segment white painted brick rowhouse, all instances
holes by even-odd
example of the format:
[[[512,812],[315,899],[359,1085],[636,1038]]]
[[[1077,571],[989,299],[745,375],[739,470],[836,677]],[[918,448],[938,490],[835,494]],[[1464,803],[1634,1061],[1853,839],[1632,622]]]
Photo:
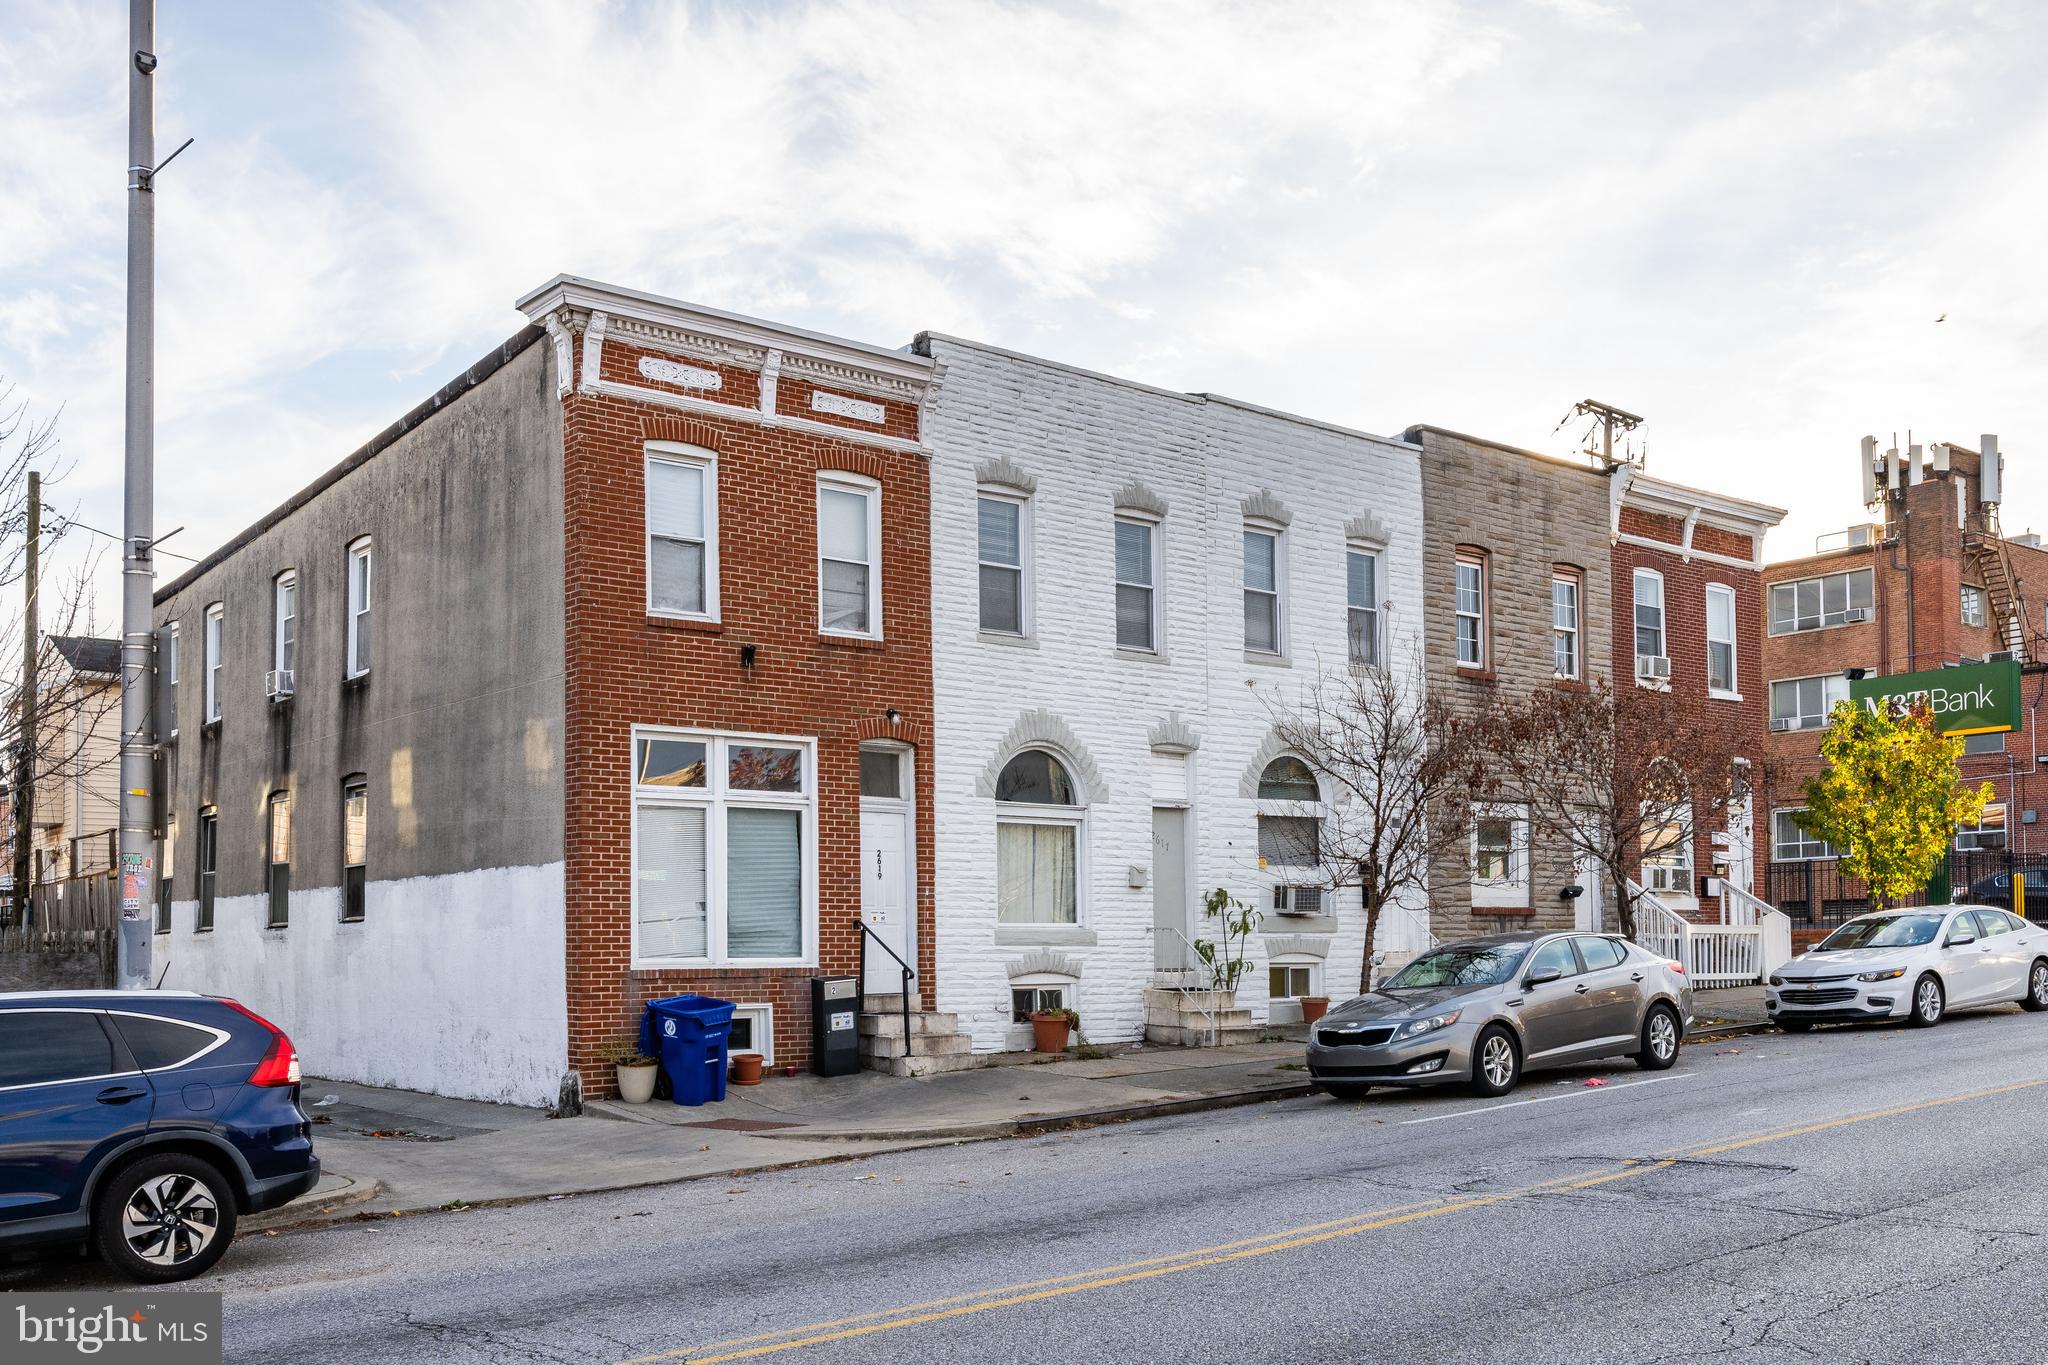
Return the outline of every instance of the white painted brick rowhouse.
[[[1347,668],[1348,551],[1375,554],[1383,647],[1404,675],[1412,668],[1421,633],[1421,477],[1415,446],[1211,396],[1182,395],[934,334],[919,340],[945,366],[938,396],[924,413],[932,453],[937,1009],[956,1014],[978,1052],[1030,1047],[1030,1028],[1012,1021],[1013,990],[1059,987],[1091,1040],[1131,1040],[1144,1033],[1143,993],[1158,966],[1180,959],[1177,942],[1155,947],[1155,889],[1164,873],[1184,904],[1186,934],[1204,936],[1200,901],[1219,884],[1266,912],[1237,1001],[1262,1020],[1300,1017],[1292,1000],[1268,1002],[1269,962],[1307,967],[1311,991],[1344,998],[1358,989],[1364,920],[1355,887],[1325,892],[1320,913],[1276,915],[1277,867],[1260,868],[1257,779],[1279,752],[1261,693],[1285,697],[1324,669]],[[1008,761],[1028,748],[1059,757],[1075,787],[1078,833],[1040,848],[1019,834],[1007,847],[1049,867],[1071,846],[1076,863],[1073,922],[1037,880],[1023,914],[999,923],[998,818],[1019,813],[994,799]],[[1247,527],[1275,535],[1279,651],[1247,649],[1245,534]],[[1024,551],[1009,557],[998,547],[989,575],[1002,625],[1008,584],[1021,577],[1022,615],[1014,630],[984,629],[981,498],[1015,508],[993,511],[999,543],[1013,523]],[[1118,646],[1118,589],[1151,541],[1154,650]],[[1384,920],[1380,947],[1412,950],[1427,922],[1421,902]],[[1155,809],[1185,809],[1161,818],[1168,837],[1179,821],[1188,853],[1155,858]],[[1117,522],[1127,530],[1120,575]]]

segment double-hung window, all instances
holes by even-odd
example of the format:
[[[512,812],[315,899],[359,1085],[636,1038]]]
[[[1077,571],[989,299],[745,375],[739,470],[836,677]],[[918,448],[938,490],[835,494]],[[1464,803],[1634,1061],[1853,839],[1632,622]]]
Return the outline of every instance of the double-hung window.
[[[1529,814],[1527,806],[1508,804],[1479,805],[1473,812],[1471,836],[1471,903],[1476,913],[1484,913],[1486,908],[1525,908],[1531,905],[1531,857]]]
[[[879,566],[881,492],[878,485],[854,475],[834,474],[820,475],[817,488],[820,571],[821,627],[825,632],[873,638],[882,635]]]
[[[179,624],[173,620],[165,627],[162,636],[160,665],[164,679],[163,688],[164,707],[163,724],[167,738],[175,738],[178,732],[177,690],[179,671]]]
[[[1028,508],[1024,500],[984,493],[977,498],[977,532],[979,575],[979,630],[986,632],[1018,636],[1028,634],[1027,583]]]
[[[1977,820],[1971,824],[1958,826],[1954,847],[1961,851],[2004,849],[2007,845],[2006,806],[1998,801],[1984,806]]]
[[[1840,673],[1803,678],[1774,680],[1771,684],[1771,718],[1773,730],[1799,730],[1825,727],[1835,705],[1848,699],[1848,682]]]
[[[222,699],[221,695],[224,604],[216,602],[206,608],[204,620],[204,720],[208,722],[220,721],[222,715]]]
[[[1644,671],[1648,660],[1668,660],[1666,649],[1663,576],[1654,570],[1636,569],[1633,576],[1634,632],[1639,678],[1658,676]]]
[[[1988,619],[1986,590],[1982,586],[1964,583],[1961,587],[1961,623],[1967,626],[1980,627],[1986,625]]]
[[[274,579],[274,628],[272,669],[278,674],[271,689],[272,695],[288,695],[292,689],[292,677],[296,656],[296,574],[294,570],[286,570]]]
[[[677,962],[755,965],[809,965],[816,955],[815,763],[811,740],[643,728],[633,733],[634,960],[653,966]]]
[[[1027,749],[1012,757],[998,775],[995,792],[997,816],[997,915],[999,924],[1074,925],[1080,922],[1080,889],[1085,883],[1081,867],[1086,809],[1073,778],[1059,759],[1044,750]]]
[[[1737,658],[1736,601],[1734,589],[1724,584],[1709,584],[1706,589],[1707,680],[1710,693],[1732,698],[1737,692]]]
[[[1834,859],[1841,856],[1840,850],[1802,828],[1797,822],[1797,815],[1804,811],[1804,807],[1775,809],[1772,815],[1772,859],[1780,861],[1804,861]]]
[[[360,921],[365,918],[367,845],[367,779],[360,774],[344,779],[342,791],[342,810],[343,892],[341,918],[345,921]]]
[[[269,797],[266,865],[267,877],[267,928],[284,928],[289,921],[290,869],[293,825],[291,793],[279,790]]]
[[[195,929],[201,932],[213,930],[218,856],[218,812],[209,808],[201,812],[198,824],[197,852],[198,856],[198,894]]]
[[[1771,584],[1769,633],[1776,635],[1872,620],[1873,584],[1872,571],[1868,568]]]
[[[1242,534],[1242,563],[1245,649],[1258,653],[1283,654],[1283,621],[1281,538],[1277,531],[1247,527]]]
[[[1486,669],[1488,662],[1487,615],[1487,563],[1485,555],[1480,551],[1459,550],[1455,565],[1455,593],[1454,600],[1457,667],[1471,669]]]
[[[659,443],[648,447],[645,459],[645,526],[647,542],[648,611],[661,615],[715,620],[718,606],[716,455],[711,451],[679,444]]]
[[[1380,558],[1376,552],[1352,547],[1346,551],[1347,605],[1347,651],[1350,664],[1355,667],[1377,667],[1383,662],[1380,604]]]
[[[1116,644],[1120,648],[1152,652],[1158,648],[1157,631],[1158,526],[1151,521],[1120,517],[1114,521],[1115,617]]]
[[[1554,569],[1551,588],[1554,674],[1560,680],[1578,680],[1581,676],[1581,632],[1580,609],[1582,579],[1576,570]]]
[[[357,679],[370,671],[372,559],[372,542],[367,536],[349,544],[346,563],[347,582],[346,587],[346,677]]]
[[[1692,821],[1690,807],[1664,802],[1646,803],[1645,816],[1641,837],[1644,853],[1642,868],[1644,886],[1651,891],[1682,895],[1693,895]]]

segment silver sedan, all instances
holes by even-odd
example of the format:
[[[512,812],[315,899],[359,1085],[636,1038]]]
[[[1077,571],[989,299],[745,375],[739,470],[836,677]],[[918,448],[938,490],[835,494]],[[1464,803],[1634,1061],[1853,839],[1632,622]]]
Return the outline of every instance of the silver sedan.
[[[1998,908],[1951,905],[1870,913],[1844,922],[1823,941],[1770,976],[1766,991],[1767,1013],[1783,1030],[1800,1031],[1819,1023],[1896,1019],[1921,1027],[1933,1026],[1951,1009],[2010,1002],[2035,1011],[2048,1010],[2048,929]]]
[[[1682,966],[1619,937],[1593,934],[1521,933],[1468,940],[1430,950],[1376,989],[1334,1008],[1313,1027],[1307,1051],[1307,1070],[1322,1089],[1341,1098],[1361,1096],[1375,1085],[1408,1086],[1463,1082],[1485,1096],[1510,1091],[1526,1070],[1626,1055],[1652,1071],[1672,1066],[1691,1016],[1691,990]]]

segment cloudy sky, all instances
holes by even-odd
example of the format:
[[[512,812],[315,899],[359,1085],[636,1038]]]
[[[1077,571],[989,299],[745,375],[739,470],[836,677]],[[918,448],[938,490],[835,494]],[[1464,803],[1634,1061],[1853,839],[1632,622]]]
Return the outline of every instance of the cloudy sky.
[[[513,298],[562,270],[891,345],[936,328],[1180,389],[1216,391],[1386,433],[1426,421],[1562,454],[1581,432],[1558,424],[1575,399],[1597,396],[1641,413],[1653,472],[1789,507],[1769,552],[1787,558],[1859,516],[1851,457],[1862,434],[1967,441],[1996,430],[2008,453],[2007,530],[2048,526],[2048,84],[2048,18],[2030,2],[1745,3],[1137,0],[1131,4],[827,3],[248,3],[159,0],[159,147],[198,141],[160,180],[159,527],[190,527],[171,547],[200,554],[315,476],[518,327]],[[0,370],[43,413],[60,405],[80,519],[118,530],[124,261],[125,5],[0,0]]]

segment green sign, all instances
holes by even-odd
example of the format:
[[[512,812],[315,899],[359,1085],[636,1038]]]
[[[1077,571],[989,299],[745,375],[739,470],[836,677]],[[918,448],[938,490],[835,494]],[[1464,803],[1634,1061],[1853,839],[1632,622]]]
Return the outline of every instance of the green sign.
[[[2020,724],[2020,667],[2017,661],[2008,660],[1882,677],[1868,677],[1850,681],[1850,700],[1873,709],[1881,699],[1896,698],[1907,706],[1926,705],[1941,733],[1966,735],[2016,730]]]

